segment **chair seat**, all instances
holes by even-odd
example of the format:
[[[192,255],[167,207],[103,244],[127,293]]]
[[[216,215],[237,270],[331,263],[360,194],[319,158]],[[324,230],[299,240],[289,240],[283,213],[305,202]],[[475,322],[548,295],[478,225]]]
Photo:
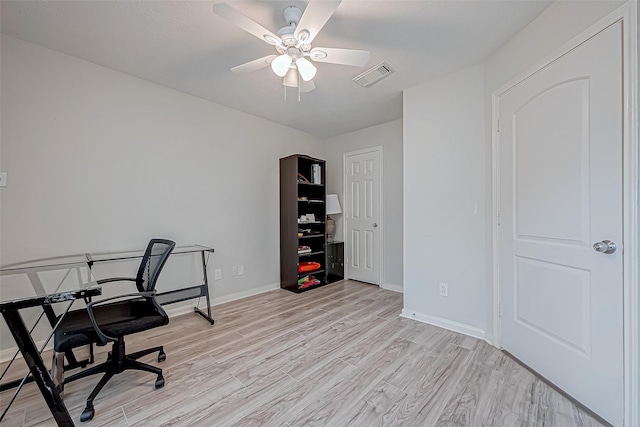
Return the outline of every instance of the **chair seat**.
[[[106,335],[118,338],[168,324],[169,320],[167,314],[158,310],[152,303],[142,300],[134,300],[96,306],[94,308],[94,315],[100,328]],[[54,348],[56,352],[63,352],[81,346],[99,342],[98,338],[86,308],[67,312],[55,333]]]

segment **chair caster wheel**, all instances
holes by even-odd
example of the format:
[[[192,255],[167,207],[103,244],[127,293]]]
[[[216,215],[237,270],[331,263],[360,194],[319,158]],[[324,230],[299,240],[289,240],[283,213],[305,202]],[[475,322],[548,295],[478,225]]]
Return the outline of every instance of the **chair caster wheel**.
[[[155,385],[155,389],[158,389],[164,387],[165,383],[164,378],[160,378],[156,380]]]
[[[80,417],[80,421],[83,422],[89,421],[90,420],[94,417],[95,411],[93,407],[89,408],[88,406],[82,413]]]
[[[159,361],[157,362],[162,362],[166,360],[166,353],[162,352],[160,352],[157,359]]]

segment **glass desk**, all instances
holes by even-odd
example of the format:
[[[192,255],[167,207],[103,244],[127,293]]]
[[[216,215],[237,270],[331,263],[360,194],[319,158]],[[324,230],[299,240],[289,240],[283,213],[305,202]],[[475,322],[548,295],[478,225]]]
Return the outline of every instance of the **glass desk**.
[[[41,357],[41,353],[52,337],[57,325],[57,316],[51,305],[57,303],[67,303],[61,316],[66,314],[76,299],[87,299],[101,294],[101,287],[94,280],[86,260],[83,256],[65,256],[25,262],[0,267],[0,311],[15,341],[19,351],[23,356],[32,378],[37,384],[57,424],[63,426],[72,426],[73,423],[65,406]],[[36,345],[31,334],[35,328],[27,329],[21,310],[40,306],[52,327],[51,332],[40,350]],[[11,401],[0,418],[2,419],[30,374],[26,375],[22,380]],[[65,355],[72,367],[82,366],[71,353]],[[40,321],[42,314],[35,323]]]

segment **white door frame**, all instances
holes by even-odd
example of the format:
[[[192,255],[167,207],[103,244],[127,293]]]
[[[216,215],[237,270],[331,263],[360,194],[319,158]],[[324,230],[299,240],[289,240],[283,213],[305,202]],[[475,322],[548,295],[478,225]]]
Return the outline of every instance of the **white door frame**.
[[[380,207],[380,219],[378,228],[380,235],[379,239],[380,247],[378,258],[379,268],[380,273],[377,285],[383,289],[384,267],[384,214],[384,209],[383,188],[384,184],[383,163],[383,146],[375,146],[369,148],[343,153],[343,164],[342,168],[343,174],[343,201],[346,210],[347,202],[347,188],[346,175],[347,171],[346,166],[346,161],[349,156],[364,154],[372,152],[378,152],[380,161],[379,166],[380,171],[379,175],[380,183],[379,187]],[[342,240],[345,242],[345,253],[346,251],[346,238],[348,218],[344,217],[343,234]],[[348,278],[348,263],[345,261],[345,278]]]
[[[501,349],[500,311],[499,254],[498,225],[500,209],[499,190],[500,177],[498,143],[498,130],[499,96],[544,67],[552,63],[604,29],[619,21],[623,21],[623,86],[623,236],[624,240],[623,259],[623,268],[624,380],[624,427],[634,427],[640,425],[640,350],[639,329],[640,295],[638,287],[638,259],[640,252],[638,237],[640,230],[638,180],[639,176],[638,123],[638,80],[637,21],[637,5],[633,0],[628,2],[568,42],[557,51],[492,93],[492,139],[493,237],[493,344]]]

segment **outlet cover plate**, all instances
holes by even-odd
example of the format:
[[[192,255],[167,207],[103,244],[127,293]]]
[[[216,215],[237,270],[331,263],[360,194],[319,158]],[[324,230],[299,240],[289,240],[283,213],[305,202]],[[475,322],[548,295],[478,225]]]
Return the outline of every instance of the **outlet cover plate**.
[[[448,295],[448,284],[444,283],[440,283],[439,286],[439,292],[440,296],[447,297]]]

